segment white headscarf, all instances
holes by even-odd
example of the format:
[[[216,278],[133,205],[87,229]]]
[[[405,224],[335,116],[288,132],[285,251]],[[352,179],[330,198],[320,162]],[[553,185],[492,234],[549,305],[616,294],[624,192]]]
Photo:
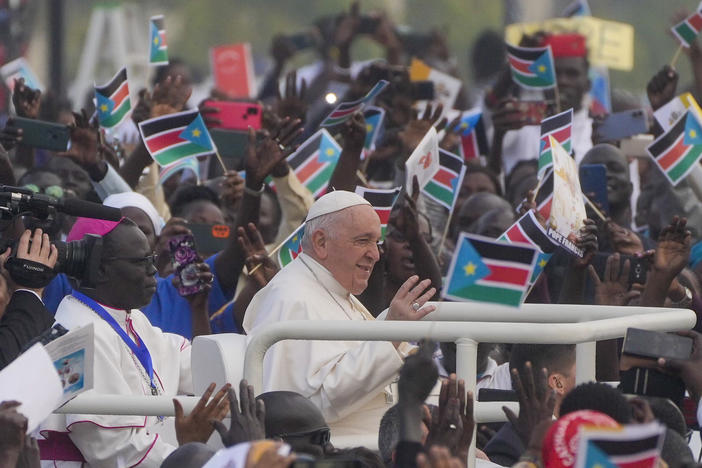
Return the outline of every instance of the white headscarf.
[[[141,194],[132,191],[109,195],[103,202],[103,205],[121,209],[125,207],[134,207],[142,210],[148,217],[152,223],[155,235],[160,235],[164,222],[154,206],[146,197]]]

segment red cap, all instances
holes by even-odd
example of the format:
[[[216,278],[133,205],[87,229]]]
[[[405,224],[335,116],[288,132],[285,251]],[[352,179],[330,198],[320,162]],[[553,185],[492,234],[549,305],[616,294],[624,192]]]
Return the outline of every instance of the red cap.
[[[586,57],[587,52],[585,36],[575,33],[568,33],[566,34],[552,34],[544,36],[541,46],[544,47],[550,44],[554,58],[563,57]]]
[[[580,428],[586,426],[604,428],[616,428],[620,425],[610,417],[600,412],[589,410],[582,410],[570,413],[560,418],[549,428],[542,445],[542,456],[544,468],[568,468],[574,466],[578,449]]]

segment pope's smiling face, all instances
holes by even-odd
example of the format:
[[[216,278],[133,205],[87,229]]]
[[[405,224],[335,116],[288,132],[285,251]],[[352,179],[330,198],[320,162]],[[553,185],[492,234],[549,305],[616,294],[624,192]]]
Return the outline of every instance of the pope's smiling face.
[[[381,237],[381,230],[379,217],[373,208],[368,205],[357,205],[340,211],[332,229],[322,246],[315,242],[315,256],[321,264],[327,268],[338,282],[348,291],[353,294],[360,294],[366,289],[370,275],[375,264],[379,259],[379,253],[377,245]]]

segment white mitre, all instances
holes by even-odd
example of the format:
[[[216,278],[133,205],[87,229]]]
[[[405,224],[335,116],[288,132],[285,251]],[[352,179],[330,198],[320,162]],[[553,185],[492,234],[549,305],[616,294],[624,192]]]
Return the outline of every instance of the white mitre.
[[[324,195],[317,200],[310,208],[305,221],[307,222],[317,217],[335,212],[350,207],[360,205],[372,206],[368,201],[359,195],[353,192],[340,190],[335,190]]]

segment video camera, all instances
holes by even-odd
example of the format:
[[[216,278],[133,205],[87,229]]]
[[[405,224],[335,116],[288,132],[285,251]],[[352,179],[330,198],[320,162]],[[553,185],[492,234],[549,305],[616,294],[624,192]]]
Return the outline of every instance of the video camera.
[[[69,242],[57,241],[53,242],[58,252],[58,259],[53,271],[41,264],[16,257],[18,239],[5,237],[5,231],[17,217],[28,217],[27,227],[40,227],[52,221],[58,212],[71,216],[84,217],[116,221],[121,220],[121,213],[119,209],[77,199],[67,198],[58,198],[36,193],[24,188],[0,185],[0,220],[11,221],[2,227],[3,237],[0,241],[0,252],[4,252],[9,246],[13,252],[4,265],[16,283],[29,287],[42,287],[49,283],[56,273],[64,273],[80,282],[81,287],[88,288],[94,287],[93,280],[101,259],[103,241],[101,236],[87,234],[83,239]]]

